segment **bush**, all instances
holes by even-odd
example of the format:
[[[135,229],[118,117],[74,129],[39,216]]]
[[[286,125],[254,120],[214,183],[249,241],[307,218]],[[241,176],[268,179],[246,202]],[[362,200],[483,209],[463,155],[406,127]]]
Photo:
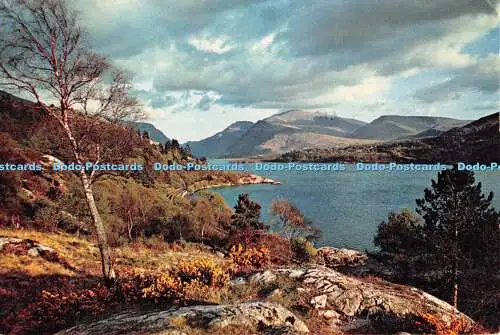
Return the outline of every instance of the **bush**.
[[[153,272],[133,274],[123,280],[120,285],[120,290],[123,297],[128,303],[139,302],[149,304],[156,304],[176,301],[193,300],[209,302],[218,302],[221,292],[228,287],[230,278],[228,273],[219,265],[211,259],[205,258],[199,258],[200,259],[184,260],[180,261],[177,267],[166,273],[158,272]]]
[[[188,260],[184,260],[180,262],[176,271],[176,274],[180,279],[183,284],[189,284],[195,282],[215,289],[219,289],[227,287],[229,283],[229,275],[216,263],[212,259],[206,258],[199,258],[201,259]]]
[[[50,291],[44,291],[36,302],[29,305],[15,315],[10,315],[7,319],[7,324],[12,325],[8,333],[15,334],[32,333],[34,329],[38,333],[50,333],[71,326],[78,320],[101,315],[104,311],[109,311],[114,299],[113,295],[107,288],[99,284],[89,289],[76,289],[72,290],[67,288]]]
[[[291,248],[294,254],[294,258],[302,262],[308,262],[312,260],[317,254],[317,250],[314,246],[313,243],[303,238],[291,238]]]
[[[433,329],[436,335],[457,335],[464,334],[468,329],[467,322],[463,316],[459,317],[452,315],[451,318],[451,322],[448,324],[444,322],[440,319],[432,315],[428,314],[424,314],[422,317],[428,325],[430,325]]]
[[[241,244],[237,244],[231,248],[230,253],[231,260],[235,267],[235,272],[240,273],[247,273],[256,271],[261,269],[267,266],[271,263],[271,258],[269,250],[266,247],[245,249]]]

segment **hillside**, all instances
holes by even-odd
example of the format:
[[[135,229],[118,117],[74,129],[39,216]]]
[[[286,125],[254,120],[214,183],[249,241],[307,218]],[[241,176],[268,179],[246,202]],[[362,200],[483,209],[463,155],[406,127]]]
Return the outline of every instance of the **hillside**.
[[[253,122],[247,121],[240,121],[232,124],[223,130],[205,139],[198,141],[189,141],[183,144],[189,145],[193,154],[197,156],[203,156],[213,158],[222,157],[227,156],[229,147],[240,137],[253,126]]]
[[[431,130],[440,131],[446,131],[452,128],[463,126],[471,121],[440,117],[418,116],[383,115],[370,123],[361,127],[352,133],[350,137],[372,139],[392,139],[417,135],[417,134]]]
[[[303,111],[299,110],[291,110],[267,118],[258,122],[229,147],[229,154],[234,157],[237,157],[260,154],[273,154],[282,153],[291,150],[299,150],[311,147],[316,147],[339,146],[351,145],[360,143],[347,138],[349,134],[365,124],[357,120],[328,115],[324,113]]]
[[[438,132],[439,136],[431,137],[426,137],[421,135],[431,135],[431,130],[420,134],[423,138],[396,141],[373,145],[350,146],[343,148],[313,149],[298,151],[292,151],[282,155],[276,160],[281,161],[318,161],[325,162],[334,161],[357,162],[361,161],[370,162],[439,162],[452,164],[458,162],[500,162],[499,113],[495,113],[469,123],[464,126],[453,128],[444,132]]]
[[[0,228],[0,331],[12,334],[133,334],[187,334],[192,335],[265,334],[336,334],[340,335],[409,332],[415,333],[430,332],[437,327],[453,329],[451,317],[456,312],[451,305],[414,287],[397,285],[373,276],[354,276],[343,272],[345,265],[351,269],[368,270],[367,255],[350,250],[323,247],[309,262],[283,264],[279,267],[259,266],[251,272],[233,276],[238,254],[234,252],[223,254],[201,244],[184,244],[155,241],[113,247],[116,268],[122,275],[118,288],[107,288],[98,281],[100,266],[97,247],[87,239],[68,234]],[[475,322],[460,312],[461,330],[470,330]],[[181,276],[182,280],[175,284],[174,276]]]
[[[311,132],[341,137],[342,136],[347,136],[367,123],[358,120],[340,117],[318,112],[311,112],[296,110],[292,110],[286,112],[280,113],[263,120],[270,123],[299,129],[303,131]]]
[[[351,146],[378,144],[382,141],[396,141],[422,139],[437,136],[453,128],[463,126],[471,121],[440,117],[387,115],[380,117],[368,124],[359,120],[341,117],[320,112],[314,112],[299,110],[289,110],[261,120],[254,124],[247,122],[237,122],[224,130],[206,139],[199,141],[187,142],[195,154],[202,156],[215,157],[240,157],[262,155],[274,155],[281,154],[291,151],[298,151],[312,149],[343,148]]]
[[[160,130],[156,128],[153,124],[144,122],[136,122],[132,124],[134,125],[133,126],[142,133],[147,132],[149,135],[151,140],[162,144],[163,144],[170,139]]]

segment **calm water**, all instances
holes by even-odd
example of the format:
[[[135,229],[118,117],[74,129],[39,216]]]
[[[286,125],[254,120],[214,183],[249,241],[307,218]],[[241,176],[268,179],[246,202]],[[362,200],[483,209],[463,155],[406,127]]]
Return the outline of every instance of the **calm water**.
[[[280,181],[282,185],[271,185],[263,184],[213,189],[223,196],[229,205],[234,206],[239,193],[247,193],[262,206],[262,216],[265,222],[272,223],[274,219],[269,213],[269,207],[273,199],[280,197],[290,200],[323,231],[323,236],[319,244],[363,250],[373,250],[373,237],[378,223],[387,218],[389,212],[408,208],[414,211],[416,206],[415,199],[423,197],[424,189],[430,186],[432,178],[437,179],[437,171],[408,172],[382,171],[375,172],[355,171],[354,165],[347,165],[346,171],[255,171],[255,164],[245,164],[245,168],[249,171]],[[495,192],[493,203],[495,208],[500,209],[500,172],[476,172],[476,181],[481,181],[483,185],[483,193]],[[221,163],[221,161],[211,161],[211,163]]]

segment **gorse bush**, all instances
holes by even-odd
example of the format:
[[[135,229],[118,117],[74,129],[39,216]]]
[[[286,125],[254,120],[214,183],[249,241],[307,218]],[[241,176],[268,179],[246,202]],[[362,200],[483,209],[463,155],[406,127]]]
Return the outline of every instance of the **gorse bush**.
[[[209,287],[218,289],[227,287],[229,280],[229,275],[223,270],[219,264],[215,263],[212,259],[204,258],[188,260],[180,261],[176,271],[177,276],[178,276],[183,284],[189,284],[195,282]]]
[[[468,329],[468,323],[465,319],[464,316],[458,317],[454,315],[451,316],[451,323],[446,323],[441,319],[437,318],[437,317],[430,314],[425,314],[421,316],[425,321],[433,330],[436,335],[457,335],[464,334]]]
[[[151,275],[148,276],[147,280],[141,282],[144,283],[150,282],[149,286],[146,286],[141,289],[142,296],[140,298],[152,300],[156,303],[163,301],[170,301],[182,297],[183,293],[183,289],[182,284],[178,278],[173,277],[168,273],[163,273],[155,276]]]
[[[123,298],[130,303],[139,302],[149,304],[155,304],[176,301],[195,300],[209,302],[218,302],[220,297],[220,293],[228,287],[230,278],[229,273],[218,264],[211,259],[205,258],[196,258],[198,259],[183,260],[174,268],[167,272],[146,272],[133,274],[123,279],[120,285],[120,291]]]
[[[271,263],[271,255],[269,249],[265,248],[266,247],[246,249],[240,244],[233,246],[230,250],[230,257],[233,264],[235,268],[234,271],[238,273],[247,273],[262,269],[267,266]]]

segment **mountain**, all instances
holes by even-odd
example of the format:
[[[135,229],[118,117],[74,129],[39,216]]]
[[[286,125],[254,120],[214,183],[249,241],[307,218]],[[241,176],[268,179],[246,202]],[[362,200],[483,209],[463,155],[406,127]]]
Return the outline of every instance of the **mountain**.
[[[319,112],[310,112],[298,110],[291,110],[270,117],[263,120],[272,124],[292,128],[298,129],[303,132],[305,131],[334,136],[347,136],[367,123],[358,120],[340,117]]]
[[[153,124],[142,122],[134,122],[133,124],[134,128],[138,129],[141,133],[141,135],[145,131],[149,133],[150,139],[155,142],[164,143],[168,140],[169,140],[167,136],[160,130],[156,128]]]
[[[431,133],[430,130],[435,130],[434,134],[439,131],[439,132],[446,131],[455,127],[461,127],[472,121],[470,120],[460,120],[442,117],[418,116],[385,115],[376,119],[370,123],[361,127],[352,133],[351,137],[357,138],[374,139],[392,139],[415,136],[420,133],[424,133],[427,137]]]
[[[479,162],[483,163],[496,162],[500,162],[500,113],[497,112],[472,122],[462,127],[454,128],[436,137],[423,140],[424,145],[422,148],[416,147],[409,151],[415,157],[421,157],[429,161],[462,162],[476,163]]]
[[[189,141],[185,143],[189,145],[193,154],[196,156],[202,156],[214,158],[227,156],[229,146],[234,142],[252,127],[255,123],[248,121],[240,121],[232,124],[223,130],[205,139],[198,141]]]
[[[270,117],[260,121],[255,124],[229,147],[229,154],[234,157],[271,153],[273,154],[286,152],[292,150],[299,150],[311,147],[322,147],[342,145],[359,143],[360,141],[346,138],[353,132],[366,124],[361,121],[326,114],[318,112],[311,112],[299,110],[290,110]]]
[[[351,162],[392,162],[441,163],[452,164],[460,162],[469,163],[487,163],[500,161],[500,113],[497,112],[469,123],[461,127],[456,127],[441,133],[437,136],[384,142],[376,145],[352,146],[341,148],[332,148],[324,149],[318,148],[306,150],[288,152],[273,160],[280,161],[303,161],[334,162],[338,161]],[[426,135],[432,135],[429,130]]]

